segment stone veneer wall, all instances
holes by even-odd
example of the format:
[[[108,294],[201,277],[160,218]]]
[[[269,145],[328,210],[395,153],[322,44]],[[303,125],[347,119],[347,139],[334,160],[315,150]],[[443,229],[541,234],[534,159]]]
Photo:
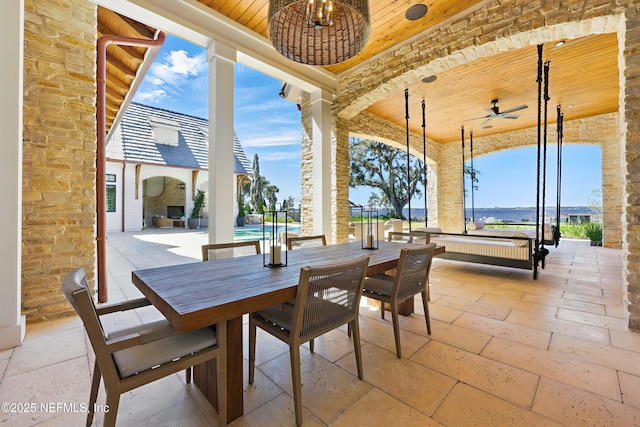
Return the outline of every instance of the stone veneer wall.
[[[330,241],[338,243],[343,242],[348,242],[350,204],[348,203],[350,175],[350,155],[348,147],[349,131],[349,121],[345,119],[337,118],[337,114],[333,114],[334,120],[332,127],[332,193],[332,225],[333,235]]]
[[[304,93],[301,104],[301,120],[302,130],[301,153],[301,201],[300,205],[301,223],[301,235],[309,235],[313,234],[313,206],[312,202],[313,186],[313,163],[312,140],[312,132],[313,126],[311,105],[309,94]]]
[[[625,84],[621,86],[623,100],[621,100],[621,127],[623,131],[622,144],[625,160],[621,166],[625,169],[625,189],[626,201],[623,212],[623,222],[624,226],[623,245],[625,256],[625,271],[626,297],[628,301],[629,328],[640,332],[640,178],[640,27],[640,5],[635,1],[635,6],[626,8],[626,23],[625,42],[623,56],[625,60],[624,79]]]
[[[93,283],[95,259],[95,151],[96,147],[95,82],[97,6],[85,0],[25,0],[23,189],[22,270],[22,310],[29,322],[60,317],[73,312],[60,290],[61,279],[73,268],[84,267],[89,279]]]

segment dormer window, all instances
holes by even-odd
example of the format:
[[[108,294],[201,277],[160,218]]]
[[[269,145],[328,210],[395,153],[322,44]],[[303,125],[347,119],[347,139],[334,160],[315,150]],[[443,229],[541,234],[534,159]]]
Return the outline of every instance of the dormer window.
[[[180,126],[178,122],[171,120],[151,116],[147,118],[152,128],[154,143],[171,146],[178,146]]]

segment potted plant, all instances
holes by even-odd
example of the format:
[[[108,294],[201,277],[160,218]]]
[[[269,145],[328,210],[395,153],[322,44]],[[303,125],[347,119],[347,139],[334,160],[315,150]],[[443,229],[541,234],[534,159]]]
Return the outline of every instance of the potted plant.
[[[237,226],[242,227],[245,225],[245,218],[246,214],[244,204],[244,198],[241,193],[240,195],[239,193],[237,202],[238,206],[237,225]]]
[[[205,200],[205,193],[201,190],[197,190],[197,193],[194,202],[193,208],[191,212],[190,218],[188,220],[188,225],[190,229],[195,229],[199,227],[200,223],[200,216],[201,218]]]
[[[587,222],[589,223],[584,224],[584,232],[586,236],[591,242],[591,246],[602,246],[602,241],[603,233],[601,224],[597,223]]]

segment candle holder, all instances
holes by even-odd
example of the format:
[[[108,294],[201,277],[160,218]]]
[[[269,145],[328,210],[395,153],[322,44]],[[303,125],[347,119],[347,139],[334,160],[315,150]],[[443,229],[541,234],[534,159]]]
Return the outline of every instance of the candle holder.
[[[361,239],[362,249],[375,250],[379,248],[378,221],[379,217],[378,212],[374,207],[361,208]]]
[[[287,236],[288,215],[287,211],[281,211],[273,210],[263,212],[263,237],[262,241],[263,265],[270,268],[275,268],[287,266],[288,260],[288,252],[282,236]],[[284,226],[279,225],[278,219],[284,219]],[[270,216],[272,225],[268,228],[267,223]]]

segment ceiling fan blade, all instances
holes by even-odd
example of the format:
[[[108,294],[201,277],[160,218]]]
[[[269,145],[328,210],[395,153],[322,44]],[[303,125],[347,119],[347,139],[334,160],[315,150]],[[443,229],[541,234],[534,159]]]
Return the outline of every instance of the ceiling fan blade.
[[[487,123],[491,121],[495,116],[489,116],[480,126],[480,127],[484,127]]]
[[[519,118],[519,115],[505,115],[507,116],[502,116],[502,118],[509,119],[515,119]]]
[[[520,105],[520,106],[506,110],[500,113],[503,114],[509,114],[509,113],[521,110],[528,108],[528,106],[526,105]]]
[[[495,110],[491,108],[486,108],[485,111],[490,114],[488,115],[490,116],[485,116],[488,117],[496,114]]]
[[[483,116],[470,119],[467,119],[463,121],[468,121],[484,119],[488,119],[492,116],[488,115],[487,116]]]

